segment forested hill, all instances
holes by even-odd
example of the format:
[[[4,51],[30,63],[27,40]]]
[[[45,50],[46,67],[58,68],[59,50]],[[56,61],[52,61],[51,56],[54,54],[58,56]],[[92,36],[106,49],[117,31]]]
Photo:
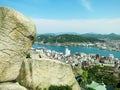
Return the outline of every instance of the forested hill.
[[[72,43],[73,41],[73,43],[86,42],[102,42],[104,41],[93,37],[89,37],[85,36],[87,37],[83,36],[85,37],[78,35],[67,34],[55,35],[50,35],[46,34],[44,35],[38,35],[36,39],[37,42],[50,43],[64,43],[68,42]]]
[[[87,33],[89,34],[83,34],[80,36],[87,37],[92,37],[100,39],[107,39],[116,40],[120,40],[120,35],[118,34],[113,33],[109,34],[93,34]]]

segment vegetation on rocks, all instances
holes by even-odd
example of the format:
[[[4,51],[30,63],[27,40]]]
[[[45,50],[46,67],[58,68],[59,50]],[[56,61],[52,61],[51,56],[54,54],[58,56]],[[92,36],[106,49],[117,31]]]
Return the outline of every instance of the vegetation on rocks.
[[[26,58],[31,58],[31,57],[30,53],[27,53],[26,56]]]
[[[64,85],[59,86],[51,85],[48,90],[72,90],[72,88],[71,87],[67,85],[63,86]]]

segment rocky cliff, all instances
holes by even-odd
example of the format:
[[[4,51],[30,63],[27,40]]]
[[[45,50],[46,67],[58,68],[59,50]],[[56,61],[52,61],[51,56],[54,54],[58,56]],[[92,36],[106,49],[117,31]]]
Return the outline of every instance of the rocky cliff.
[[[44,58],[42,58],[38,60],[28,59],[24,60],[24,61],[21,67],[20,74],[18,78],[18,80],[22,85],[27,87],[28,88],[32,88],[32,90],[36,90],[36,88],[41,89],[47,88],[46,89],[51,85],[58,85],[56,86],[63,85],[69,85],[74,90],[80,90],[80,88],[76,80],[75,81],[75,77],[72,71],[72,69],[70,65],[65,64],[58,61]]]
[[[7,83],[0,83],[0,90],[28,90],[26,88],[20,85],[19,84],[19,83],[5,82]]]
[[[62,85],[66,85],[71,86],[73,90],[80,90],[80,88],[78,84],[72,71],[71,66],[65,64],[54,60],[51,60],[44,58],[36,60],[37,59],[26,59],[26,55],[27,51],[31,48],[34,41],[35,35],[36,37],[36,32],[34,23],[28,18],[24,16],[24,15],[13,9],[6,7],[0,7],[0,90],[42,90],[46,88],[46,89],[51,85],[55,85],[59,86]]]
[[[5,7],[0,7],[0,82],[6,81],[10,81],[16,79],[19,73],[19,70],[21,66],[22,62],[25,58],[25,53],[30,49],[32,45],[36,34],[35,27],[34,23],[29,19],[20,13],[16,11],[13,9]]]

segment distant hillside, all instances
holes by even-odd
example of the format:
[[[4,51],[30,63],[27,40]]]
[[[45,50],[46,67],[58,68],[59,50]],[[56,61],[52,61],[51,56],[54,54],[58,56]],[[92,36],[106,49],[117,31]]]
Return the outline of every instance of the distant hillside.
[[[91,33],[81,34],[73,32],[68,32],[64,33],[60,32],[62,33],[48,33],[44,34],[40,34],[36,35],[39,36],[43,37],[40,35],[47,36],[53,36],[66,35],[66,33],[69,35],[77,35],[83,37],[87,37],[91,38],[92,36],[92,38],[103,39],[107,39],[116,40],[120,40],[120,35],[118,34],[113,33],[109,34],[101,34]]]
[[[60,43],[73,42],[73,43],[84,42],[103,42],[103,41],[93,37],[89,37],[85,36],[87,37],[83,36],[85,37],[78,35],[66,34],[56,35],[58,36],[52,35],[48,35],[44,34],[46,35],[41,35],[37,36],[36,40],[37,42],[50,43],[57,43],[55,42]]]
[[[100,39],[109,39],[116,40],[120,40],[120,35],[112,33],[110,34],[91,34],[87,33],[89,34],[83,34],[80,36],[87,37],[92,37]]]

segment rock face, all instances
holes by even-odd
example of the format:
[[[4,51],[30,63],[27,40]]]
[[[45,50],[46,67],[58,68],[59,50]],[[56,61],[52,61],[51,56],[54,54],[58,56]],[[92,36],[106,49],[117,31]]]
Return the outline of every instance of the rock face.
[[[21,86],[17,83],[13,83],[9,82],[7,83],[1,83],[0,86],[0,90],[27,90],[25,87]]]
[[[19,74],[19,71],[23,60],[25,59],[26,55],[25,53],[30,49],[32,45],[36,34],[35,27],[35,26],[31,20],[24,16],[20,13],[16,11],[13,9],[5,7],[0,7],[0,82],[7,81],[15,80]]]
[[[75,76],[75,77],[80,76],[82,75],[83,71],[80,66],[75,66],[77,67],[72,68],[73,72]]]
[[[47,88],[51,85],[58,85],[56,86],[64,85],[68,85],[73,88],[71,89],[74,90],[80,90],[80,88],[76,80],[75,79],[75,75],[73,74],[71,66],[54,60],[51,60],[42,58],[38,60],[32,59],[26,59],[26,55],[27,51],[31,48],[34,41],[34,39],[36,35],[35,26],[33,22],[29,19],[13,9],[5,7],[0,7],[0,90],[34,90],[49,89]],[[21,86],[17,83],[13,83],[13,81],[16,82],[16,81],[20,83],[22,85],[26,87],[27,88],[25,88]]]
[[[64,85],[68,85],[72,87],[72,90],[80,90],[80,88],[76,80],[75,81],[75,77],[72,71],[72,70],[71,66],[57,61],[41,58],[40,60],[38,60],[26,59],[22,64],[20,72],[20,76],[19,74],[17,81],[18,79],[19,83],[28,88],[31,90],[39,90],[43,89],[42,90],[46,88],[46,89],[51,85],[59,85],[57,86]]]

